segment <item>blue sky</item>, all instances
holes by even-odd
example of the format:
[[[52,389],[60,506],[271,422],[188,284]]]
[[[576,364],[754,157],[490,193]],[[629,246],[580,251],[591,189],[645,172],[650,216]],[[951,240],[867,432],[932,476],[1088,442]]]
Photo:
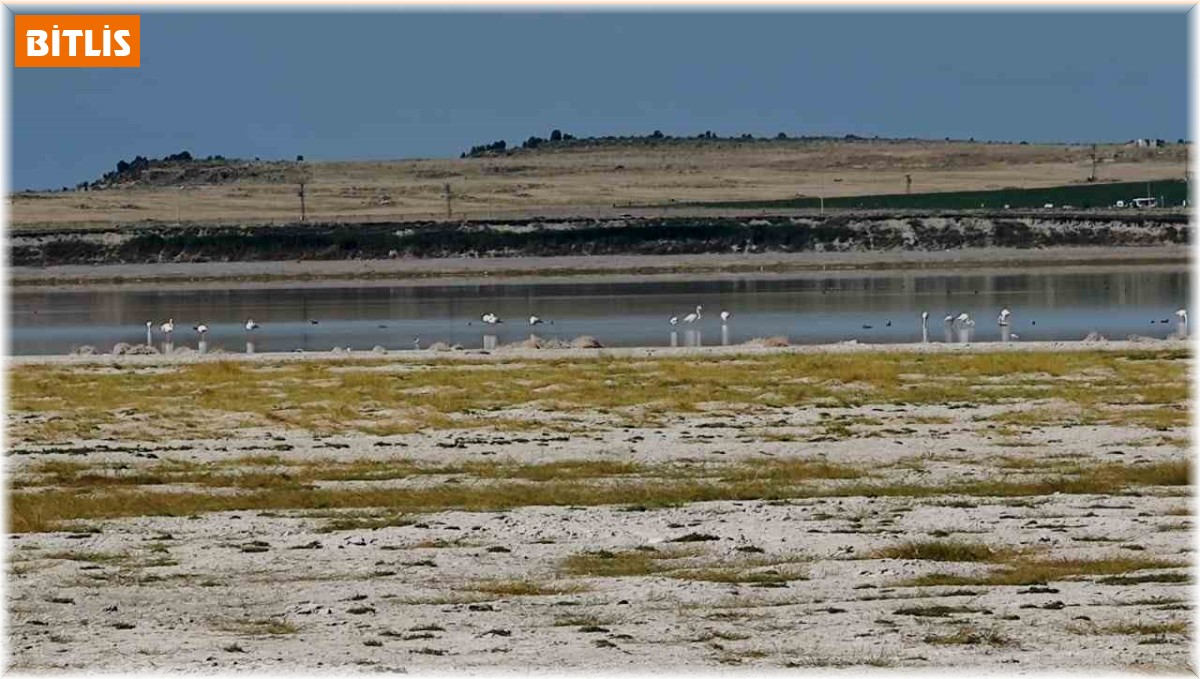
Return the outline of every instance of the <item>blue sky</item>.
[[[56,187],[94,178],[136,155],[160,156],[186,149],[199,156],[329,159],[370,159],[455,156],[475,144],[505,139],[511,144],[556,128],[578,135],[665,133],[844,134],[1042,141],[1121,141],[1136,137],[1187,137],[1187,19],[1181,11],[1145,13],[738,13],[395,13],[378,14],[143,13],[141,69],[14,69],[12,80],[12,188]]]

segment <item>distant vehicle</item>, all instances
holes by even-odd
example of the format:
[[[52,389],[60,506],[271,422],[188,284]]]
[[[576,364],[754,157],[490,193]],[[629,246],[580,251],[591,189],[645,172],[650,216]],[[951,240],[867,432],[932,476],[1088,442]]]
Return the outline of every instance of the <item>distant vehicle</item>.
[[[1146,197],[1144,198],[1134,198],[1132,201],[1133,206],[1137,208],[1153,208],[1157,207],[1157,199],[1153,197]]]

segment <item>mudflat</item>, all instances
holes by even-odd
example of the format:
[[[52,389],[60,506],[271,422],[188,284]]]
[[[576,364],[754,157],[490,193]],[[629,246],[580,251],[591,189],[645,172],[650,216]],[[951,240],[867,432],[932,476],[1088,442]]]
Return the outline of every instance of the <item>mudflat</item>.
[[[29,357],[10,361],[8,631],[12,662],[17,669],[364,671],[390,670],[873,667],[1051,670],[1083,669],[1186,671],[1190,663],[1192,534],[1187,342],[1161,341],[987,346],[822,347],[456,352],[343,355]]]

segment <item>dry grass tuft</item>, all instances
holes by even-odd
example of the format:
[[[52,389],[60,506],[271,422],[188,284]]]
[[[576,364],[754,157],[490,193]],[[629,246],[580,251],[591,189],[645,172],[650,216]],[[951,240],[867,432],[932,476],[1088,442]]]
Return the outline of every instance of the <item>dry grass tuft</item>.
[[[929,574],[898,583],[901,586],[919,586],[966,585],[993,586],[1045,584],[1056,581],[1089,577],[1117,575],[1150,569],[1176,568],[1187,565],[1181,562],[1147,557],[1115,557],[1092,560],[1074,559],[1040,559],[1026,557],[1012,559],[1005,566],[981,575],[969,576],[939,573]]]
[[[954,562],[977,562],[996,563],[1009,560],[1014,554],[1014,550],[1006,548],[997,548],[981,543],[970,543],[958,541],[911,541],[897,545],[876,550],[869,554],[868,558],[881,559],[897,559]]]
[[[464,587],[468,590],[501,597],[522,596],[542,596],[578,593],[587,591],[587,587],[578,583],[540,583],[529,580],[486,580],[467,583]]]
[[[986,645],[996,647],[1005,647],[1014,646],[1016,642],[995,627],[983,629],[972,626],[964,626],[948,634],[930,634],[924,637],[924,643],[936,645]]]

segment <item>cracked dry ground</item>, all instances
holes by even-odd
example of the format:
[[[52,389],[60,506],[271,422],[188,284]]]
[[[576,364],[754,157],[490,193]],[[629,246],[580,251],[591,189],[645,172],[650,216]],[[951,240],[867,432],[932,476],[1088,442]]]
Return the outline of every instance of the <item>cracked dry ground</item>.
[[[10,372],[8,606],[12,666],[26,670],[89,669],[429,670],[457,668],[890,667],[1132,668],[1184,671],[1190,666],[1192,533],[1186,350],[1096,351],[1061,353],[863,354],[617,359],[289,362],[25,365]]]

